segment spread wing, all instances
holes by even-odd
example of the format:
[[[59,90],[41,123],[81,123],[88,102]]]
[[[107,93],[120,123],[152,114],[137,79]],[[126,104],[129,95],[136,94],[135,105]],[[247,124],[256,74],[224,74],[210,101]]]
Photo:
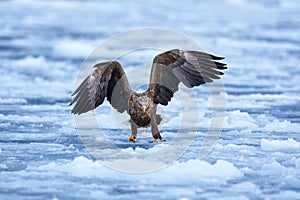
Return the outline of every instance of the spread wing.
[[[225,58],[216,56],[203,52],[191,51],[187,51],[176,49],[159,54],[155,57],[153,62],[149,89],[153,94],[153,99],[154,103],[158,104],[167,105],[173,96],[174,92],[178,91],[178,86],[180,82],[189,88],[210,82],[211,82],[215,79],[221,79],[218,77],[224,73],[219,70],[227,69],[226,64],[217,61]]]
[[[120,63],[116,61],[110,61],[97,64],[93,67],[95,68],[92,73],[88,76],[86,78],[74,92],[73,95],[72,93],[73,98],[70,105],[74,105],[72,111],[75,114],[79,114],[87,112],[101,105],[106,97],[112,106],[120,112],[127,110],[128,104],[128,100],[132,92],[129,85],[127,78],[123,69]]]

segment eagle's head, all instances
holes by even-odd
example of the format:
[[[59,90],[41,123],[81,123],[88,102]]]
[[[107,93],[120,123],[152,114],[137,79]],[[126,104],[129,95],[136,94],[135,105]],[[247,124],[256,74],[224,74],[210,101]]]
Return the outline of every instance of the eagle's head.
[[[151,99],[146,95],[140,95],[142,96],[137,96],[136,103],[139,110],[140,111],[143,113],[147,113],[145,112],[150,109],[151,105]]]

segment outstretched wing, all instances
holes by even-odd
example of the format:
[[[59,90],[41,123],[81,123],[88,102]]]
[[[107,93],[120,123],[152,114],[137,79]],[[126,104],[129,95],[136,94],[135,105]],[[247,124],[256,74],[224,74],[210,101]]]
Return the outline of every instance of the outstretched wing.
[[[158,104],[167,105],[173,96],[174,92],[178,91],[178,86],[180,82],[189,88],[210,82],[211,82],[215,79],[220,79],[220,75],[224,73],[219,71],[227,68],[225,64],[217,61],[225,58],[216,56],[203,52],[191,51],[187,51],[176,49],[159,54],[155,57],[153,62],[149,89],[153,94],[153,99],[154,103]]]
[[[127,78],[123,69],[120,63],[116,61],[110,61],[97,64],[93,67],[95,68],[92,73],[88,76],[86,78],[74,92],[72,95],[73,97],[72,102],[69,104],[74,106],[71,113],[78,114],[87,112],[97,107],[102,104],[106,96],[112,106],[120,112],[127,110],[128,104],[128,100],[132,92],[129,85]]]

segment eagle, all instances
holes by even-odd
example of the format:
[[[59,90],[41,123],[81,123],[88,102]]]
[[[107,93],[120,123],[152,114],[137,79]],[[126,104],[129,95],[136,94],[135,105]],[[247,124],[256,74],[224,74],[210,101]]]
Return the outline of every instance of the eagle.
[[[158,104],[165,106],[170,102],[174,94],[178,89],[179,83],[183,83],[186,87],[190,88],[204,84],[220,78],[223,73],[221,70],[227,69],[226,64],[219,61],[225,58],[200,51],[193,51],[174,49],[156,55],[153,60],[150,78],[150,82],[147,90],[139,94],[131,89],[125,73],[120,63],[114,60],[113,61],[103,62],[94,65],[93,70],[82,82],[72,94],[72,100],[70,104],[73,106],[71,113],[80,115],[96,108],[103,103],[106,97],[111,106],[121,113],[126,112],[130,115],[131,134],[128,140],[130,142],[135,142],[139,127],[151,127],[151,130],[154,142],[163,141],[162,137],[158,128],[161,118],[156,113]]]

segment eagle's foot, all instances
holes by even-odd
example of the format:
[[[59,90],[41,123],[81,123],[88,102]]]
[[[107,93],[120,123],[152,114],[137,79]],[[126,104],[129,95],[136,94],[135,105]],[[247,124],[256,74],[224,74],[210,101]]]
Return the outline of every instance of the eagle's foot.
[[[154,139],[154,141],[155,143],[160,142],[165,142],[167,140],[162,139],[158,140],[160,139]]]
[[[166,140],[163,140],[160,134],[161,133],[158,133],[154,135],[153,134],[154,142],[162,141],[161,142]]]
[[[154,141],[156,144],[159,140],[158,139],[154,139]]]
[[[136,137],[133,135],[132,135],[128,138],[128,142],[136,142]]]

